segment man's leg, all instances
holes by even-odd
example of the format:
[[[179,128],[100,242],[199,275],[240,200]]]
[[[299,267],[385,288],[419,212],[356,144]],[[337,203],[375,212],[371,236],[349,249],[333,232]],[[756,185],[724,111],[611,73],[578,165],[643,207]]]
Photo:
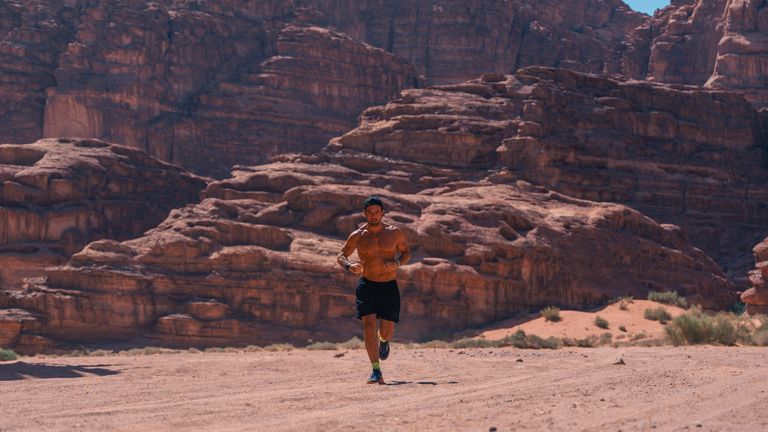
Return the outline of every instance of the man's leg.
[[[389,356],[390,351],[390,347],[389,343],[394,335],[394,323],[395,322],[381,318],[379,325],[379,340],[378,355],[380,360],[386,360]]]
[[[370,314],[362,317],[364,332],[364,340],[367,353],[372,364],[376,364],[379,360],[378,353],[378,339],[376,333],[376,329],[377,319],[376,314]]]
[[[380,321],[380,326],[379,333],[381,337],[384,341],[390,342],[394,335],[395,322],[383,319],[382,319]]]
[[[367,382],[370,384],[378,383],[379,384],[384,384],[384,383],[379,362],[378,349],[378,339],[376,329],[377,319],[375,314],[369,314],[362,317],[364,329],[364,339],[367,353],[371,362],[373,371]]]

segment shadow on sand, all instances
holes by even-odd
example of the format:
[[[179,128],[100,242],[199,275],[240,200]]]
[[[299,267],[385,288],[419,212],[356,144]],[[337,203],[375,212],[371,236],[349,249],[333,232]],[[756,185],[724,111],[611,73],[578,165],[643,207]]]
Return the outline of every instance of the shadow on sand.
[[[413,381],[402,381],[392,380],[394,381],[389,381],[384,384],[391,386],[404,385],[409,385],[413,384],[426,385],[433,385],[433,386],[437,385],[454,384],[458,384],[458,381],[449,381],[440,383],[432,381],[419,381],[414,383]]]
[[[22,361],[8,364],[0,364],[0,381],[20,380],[27,379],[62,378],[80,378],[91,374],[101,376],[115,375],[120,373],[103,367],[106,365],[78,366],[74,365],[57,365],[26,363]]]

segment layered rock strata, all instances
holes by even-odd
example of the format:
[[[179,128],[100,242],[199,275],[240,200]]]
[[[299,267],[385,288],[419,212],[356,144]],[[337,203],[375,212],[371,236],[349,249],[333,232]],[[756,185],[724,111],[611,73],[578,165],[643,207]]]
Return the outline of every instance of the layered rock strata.
[[[395,2],[372,0],[355,2],[344,8],[335,7],[339,1],[327,0],[311,0],[301,2],[315,5],[324,12],[326,22],[358,39],[385,49],[409,61],[416,69],[424,85],[455,83],[474,78],[484,73],[510,73],[522,67],[533,65],[560,67],[589,72],[602,73],[611,61],[617,48],[632,30],[646,21],[647,16],[634,12],[619,0],[598,1],[590,0],[514,0],[504,1],[452,0],[437,2],[418,0],[403,0]]]
[[[731,303],[733,287],[708,257],[690,245],[678,227],[659,224],[626,206],[577,200],[522,181],[509,183],[504,174],[457,170],[393,160],[370,154],[331,153],[326,157],[293,158],[263,166],[237,168],[230,179],[210,184],[201,203],[174,210],[162,224],[137,239],[120,242],[105,239],[90,244],[66,265],[49,269],[45,278],[29,279],[23,291],[0,294],[0,306],[23,309],[39,316],[38,327],[22,334],[62,341],[110,341],[142,338],[169,345],[240,345],[283,341],[342,340],[359,333],[359,322],[354,317],[354,276],[341,270],[334,261],[347,235],[362,223],[360,204],[367,195],[380,194],[386,202],[388,220],[403,230],[412,248],[414,261],[399,270],[404,318],[397,333],[406,340],[478,326],[506,318],[521,310],[555,304],[567,307],[586,307],[623,295],[645,296],[649,290],[673,289],[710,307]]]
[[[754,253],[756,265],[754,269],[749,272],[749,278],[752,286],[741,294],[741,301],[746,304],[746,312],[749,314],[768,314],[768,282],[768,251],[768,239],[765,239],[754,248]]]
[[[200,174],[226,177],[234,163],[256,164],[285,151],[317,152],[331,138],[354,127],[357,114],[366,107],[388,101],[402,89],[430,83],[459,82],[485,72],[507,73],[525,65],[540,64],[601,73],[626,33],[643,22],[645,16],[631,11],[619,0],[515,1],[450,1],[437,4],[429,0],[387,1],[309,0],[245,2],[223,1],[34,0],[5,2],[0,11],[0,55],[7,65],[0,68],[0,114],[13,121],[13,126],[0,126],[0,142],[29,142],[42,137],[78,136],[100,138],[135,147]]]
[[[738,94],[699,90],[694,88],[616,80],[558,69],[525,68],[515,76],[488,75],[483,78],[456,85],[404,91],[401,98],[386,105],[365,110],[358,128],[334,140],[330,147],[338,151],[362,152],[452,167],[479,168],[495,166],[507,169],[512,178],[527,180],[584,200],[622,202],[663,222],[683,226],[694,244],[716,259],[734,279],[743,278],[751,264],[750,248],[765,235],[768,224],[766,150],[762,116]]]
[[[618,72],[631,77],[664,82],[697,85],[709,88],[725,89],[741,93],[758,107],[768,106],[768,83],[765,78],[768,70],[768,40],[765,35],[768,28],[768,5],[758,0],[685,0],[676,2],[633,31],[620,49]]]
[[[45,139],[31,144],[16,145],[12,144],[0,145],[0,289],[21,289],[22,278],[43,275],[45,267],[62,264],[89,242],[104,238],[123,240],[137,236],[162,221],[171,209],[197,200],[206,183],[204,179],[191,175],[177,167],[160,161],[134,149],[94,140]]]
[[[42,138],[43,115],[45,104],[45,89],[56,84],[53,73],[57,66],[60,56],[74,36],[79,18],[77,1],[67,2],[44,0],[4,0],[0,6],[0,143],[28,143]]]

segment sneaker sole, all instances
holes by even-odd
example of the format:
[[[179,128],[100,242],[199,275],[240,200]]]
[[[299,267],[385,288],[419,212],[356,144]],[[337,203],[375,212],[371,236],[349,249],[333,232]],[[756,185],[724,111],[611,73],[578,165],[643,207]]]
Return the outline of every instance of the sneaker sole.
[[[385,381],[382,379],[378,379],[380,380],[372,381],[367,381],[367,384],[377,384],[381,385],[385,384]]]

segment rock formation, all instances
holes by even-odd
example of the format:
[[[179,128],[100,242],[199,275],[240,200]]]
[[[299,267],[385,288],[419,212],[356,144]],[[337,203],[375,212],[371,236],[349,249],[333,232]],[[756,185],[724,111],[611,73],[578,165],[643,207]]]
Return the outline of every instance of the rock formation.
[[[0,22],[7,31],[0,44],[0,54],[8,64],[0,73],[9,89],[0,93],[0,114],[14,120],[14,126],[0,126],[0,142],[29,142],[41,137],[71,136],[96,137],[142,149],[153,155],[204,175],[226,177],[234,163],[256,164],[285,151],[317,152],[331,138],[351,129],[361,109],[390,100],[402,89],[420,84],[459,82],[486,72],[508,73],[522,65],[541,64],[600,73],[627,32],[643,22],[643,15],[631,11],[619,0],[454,1],[436,3],[426,0],[399,1],[396,8],[386,1],[310,0],[243,2],[170,1],[38,0],[27,2],[13,0],[0,9]]]
[[[338,268],[335,259],[347,235],[362,222],[360,203],[368,194],[380,194],[386,202],[389,221],[403,229],[413,250],[414,262],[399,269],[404,317],[397,334],[410,340],[495,322],[520,311],[556,304],[566,307],[586,307],[623,295],[646,296],[649,290],[676,290],[692,301],[716,308],[734,302],[734,287],[711,259],[690,244],[679,227],[659,224],[627,206],[578,200],[511,177],[505,172],[440,167],[333,147],[320,156],[288,156],[269,165],[235,168],[232,178],[209,184],[201,203],[172,211],[166,221],[137,239],[124,241],[104,240],[92,242],[63,266],[48,269],[44,278],[28,279],[23,291],[0,292],[0,307],[8,308],[5,328],[15,325],[18,350],[38,350],[54,343],[142,340],[151,344],[215,346],[346,339],[359,333],[359,323],[354,318],[354,276]]]
[[[765,239],[754,248],[754,253],[756,265],[755,269],[749,272],[749,277],[752,287],[742,293],[740,300],[746,304],[746,312],[749,314],[768,314],[768,284],[765,282],[768,281],[768,239]]]
[[[326,22],[358,39],[385,49],[409,61],[416,69],[424,85],[455,83],[475,78],[483,73],[511,73],[519,68],[532,65],[560,67],[587,72],[602,73],[617,48],[634,28],[644,23],[648,16],[632,11],[620,0],[595,1],[591,0],[509,0],[501,1],[451,0],[436,2],[420,0],[402,0],[394,3],[380,0],[357,1],[344,8],[333,7],[338,1],[304,1],[313,4],[325,13]]]
[[[672,2],[672,6],[668,7],[631,33],[621,50],[619,65],[614,71],[632,77],[670,83],[689,84],[740,92],[758,107],[768,106],[768,84],[765,79],[768,60],[768,40],[765,35],[768,28],[768,5],[759,0],[682,0]]]
[[[94,140],[44,139],[32,144],[16,145],[12,144],[0,145],[0,289],[21,289],[22,278],[43,275],[45,267],[62,264],[89,242],[104,238],[120,240],[132,238],[155,226],[166,217],[171,209],[198,200],[199,194],[205,187],[204,179],[191,175],[176,167],[150,157],[138,150]]]
[[[568,195],[595,201],[622,202],[662,222],[680,225],[690,234],[692,242],[717,260],[733,278],[744,277],[752,259],[746,252],[763,236],[768,225],[766,149],[762,117],[741,95],[683,87],[615,80],[563,70],[533,67],[520,70],[516,77],[491,75],[462,84],[404,91],[401,98],[384,106],[371,108],[362,113],[360,127],[332,141],[335,148],[462,168],[505,167],[510,176],[543,185]]]

